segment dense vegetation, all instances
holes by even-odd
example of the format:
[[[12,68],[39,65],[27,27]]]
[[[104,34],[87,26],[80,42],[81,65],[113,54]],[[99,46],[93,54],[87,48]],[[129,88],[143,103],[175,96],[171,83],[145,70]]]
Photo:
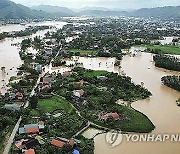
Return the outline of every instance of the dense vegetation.
[[[87,54],[87,52],[90,54],[94,55],[96,53],[97,56],[102,57],[116,57],[119,59],[123,58],[122,57],[122,53],[120,49],[129,47],[128,45],[119,38],[114,36],[110,36],[106,35],[107,36],[101,36],[102,34],[101,35],[98,31],[96,34],[90,33],[86,36],[83,34],[79,35],[79,37],[70,42],[70,52],[74,51],[73,52],[74,54],[78,54],[77,50],[78,51],[80,48],[79,54]]]
[[[101,126],[104,126],[109,128],[120,129],[124,131],[145,132],[149,132],[154,129],[154,125],[150,122],[148,118],[142,114],[129,107],[121,106],[115,103],[119,98],[125,101],[132,102],[139,99],[144,99],[150,96],[152,94],[148,90],[143,88],[139,85],[135,85],[131,80],[131,78],[124,76],[119,76],[118,74],[110,73],[103,71],[96,71],[88,70],[81,68],[75,68],[72,75],[66,78],[59,77],[55,83],[52,88],[57,94],[63,96],[67,99],[72,102],[75,107],[80,111],[82,116],[91,121]],[[105,123],[99,120],[99,116],[102,114],[109,113],[112,112],[116,112],[121,115],[122,119],[118,121],[114,122],[113,118],[106,122]],[[77,101],[73,96],[72,90],[83,89],[86,93]],[[108,79],[105,81],[100,80],[96,77],[102,75],[105,75]],[[87,83],[80,86],[75,83],[82,79]]]
[[[180,91],[180,76],[166,76],[162,77],[161,81],[162,81],[163,84],[178,91]]]
[[[154,54],[153,59],[155,62],[155,66],[157,67],[164,68],[169,70],[180,71],[180,59],[173,56],[165,55],[155,55]]]
[[[24,30],[19,31],[15,32],[11,33],[13,32],[9,33],[11,32],[6,32],[0,33],[0,40],[7,38],[11,38],[11,37],[15,38],[18,37],[29,36],[35,33],[40,30],[50,29],[49,28],[51,27],[49,26],[37,26],[33,27],[29,27]]]
[[[0,154],[3,147],[5,137],[12,129],[16,123],[17,120],[20,114],[16,112],[10,111],[3,108],[0,108]],[[1,102],[0,107],[3,107],[3,105]]]

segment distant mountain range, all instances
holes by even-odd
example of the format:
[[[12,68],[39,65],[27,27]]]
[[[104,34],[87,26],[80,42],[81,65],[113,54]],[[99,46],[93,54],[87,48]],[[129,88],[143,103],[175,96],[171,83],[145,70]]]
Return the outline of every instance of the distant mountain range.
[[[45,12],[38,11],[34,10],[32,11],[31,9],[20,4],[17,4],[11,1],[7,0],[0,0],[0,19],[6,20],[7,19],[19,19],[36,18],[42,18],[46,15],[47,16],[49,15]]]
[[[20,4],[17,4],[9,0],[0,0],[0,20],[17,19],[24,19],[31,18],[29,19],[46,18],[51,18],[67,16],[80,16],[84,15],[93,16],[130,16],[147,18],[151,17],[160,18],[175,18],[180,20],[180,6],[169,6],[165,7],[149,8],[145,8],[137,10],[128,10],[126,11],[118,9],[109,9],[101,7],[87,7],[80,9],[72,9],[74,10],[64,7],[46,5],[42,5],[36,6],[29,8]]]
[[[128,12],[124,11],[109,11],[95,10],[86,10],[82,11],[76,14],[83,16],[81,15],[95,16],[127,16],[130,14]]]
[[[46,5],[38,5],[40,6],[35,6],[31,7],[31,9],[39,11],[43,11],[49,13],[57,15],[59,12],[59,15],[70,16],[70,15],[73,16],[75,14],[72,10],[65,7],[54,6]]]
[[[160,18],[176,18],[180,19],[180,6],[166,6],[164,7],[148,8],[144,8],[131,12],[130,15],[138,17],[142,17],[147,18],[151,17]]]

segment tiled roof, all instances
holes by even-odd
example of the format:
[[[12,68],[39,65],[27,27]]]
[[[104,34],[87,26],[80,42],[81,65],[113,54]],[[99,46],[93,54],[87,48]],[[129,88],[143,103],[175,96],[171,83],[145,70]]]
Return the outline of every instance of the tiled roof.
[[[25,154],[35,154],[35,153],[34,149],[30,149],[26,151],[25,150]]]
[[[25,128],[25,133],[38,133],[39,132],[39,128],[37,127],[33,127],[31,128]]]
[[[74,140],[69,140],[69,144],[72,146],[74,146],[75,142]]]
[[[53,145],[61,148],[66,144],[64,142],[54,139],[51,141],[52,146]]]

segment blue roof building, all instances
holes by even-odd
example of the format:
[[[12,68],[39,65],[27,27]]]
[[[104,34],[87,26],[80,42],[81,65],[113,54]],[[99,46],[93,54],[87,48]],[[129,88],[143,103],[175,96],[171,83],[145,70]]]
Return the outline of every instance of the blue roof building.
[[[72,154],[79,154],[81,153],[77,150],[74,150]]]
[[[37,127],[38,129],[38,124],[29,124],[24,126],[25,130],[27,128],[32,128]]]
[[[19,111],[20,109],[20,107],[16,104],[5,104],[4,108],[8,110],[15,111]]]
[[[25,133],[25,129],[23,128],[19,128],[19,134],[24,134]]]

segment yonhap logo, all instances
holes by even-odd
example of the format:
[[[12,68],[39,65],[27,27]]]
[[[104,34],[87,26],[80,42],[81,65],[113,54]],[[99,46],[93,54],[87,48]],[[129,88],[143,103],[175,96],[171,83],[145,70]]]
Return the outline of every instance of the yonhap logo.
[[[131,143],[138,142],[164,142],[168,141],[175,142],[180,142],[180,134],[151,134],[153,133],[147,134],[135,134],[131,133],[127,134],[122,134],[121,131],[113,130],[112,130],[108,132],[105,137],[106,139],[107,144],[111,147],[115,147],[121,144],[123,140],[123,136],[126,142],[133,142]]]
[[[110,147],[115,147],[121,144],[123,137],[121,133],[121,131],[113,130],[109,131],[106,135],[106,141]]]

